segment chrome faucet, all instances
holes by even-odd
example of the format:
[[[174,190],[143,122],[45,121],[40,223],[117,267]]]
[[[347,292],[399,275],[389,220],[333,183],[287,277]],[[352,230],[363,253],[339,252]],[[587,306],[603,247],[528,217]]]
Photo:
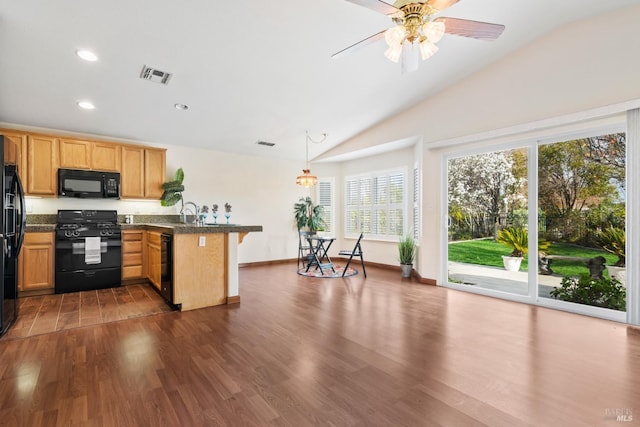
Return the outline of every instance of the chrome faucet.
[[[193,221],[190,222],[194,223],[198,223],[200,209],[199,208],[195,203],[191,202],[186,202],[183,207],[181,212],[184,216],[185,214],[185,220],[187,217],[187,215],[192,214],[194,217]],[[188,205],[192,205],[194,210],[192,211],[188,206]]]

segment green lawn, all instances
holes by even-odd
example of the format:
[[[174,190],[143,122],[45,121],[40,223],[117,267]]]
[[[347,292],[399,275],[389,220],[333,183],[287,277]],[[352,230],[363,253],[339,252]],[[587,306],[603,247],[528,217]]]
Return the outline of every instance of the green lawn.
[[[448,246],[450,261],[491,266],[502,267],[503,265],[501,256],[510,254],[510,249],[506,246],[496,242],[492,239],[485,239],[451,243]],[[604,256],[607,260],[607,266],[616,263],[617,257],[597,249],[580,247],[563,243],[552,243],[548,252],[549,254],[591,258],[597,256]],[[581,274],[588,273],[588,269],[583,265],[566,261],[554,260],[552,264],[552,268],[555,273],[565,276],[578,276]],[[526,271],[528,267],[528,260],[529,256],[527,255],[521,265],[520,271]],[[534,263],[537,269],[537,259],[534,259]]]

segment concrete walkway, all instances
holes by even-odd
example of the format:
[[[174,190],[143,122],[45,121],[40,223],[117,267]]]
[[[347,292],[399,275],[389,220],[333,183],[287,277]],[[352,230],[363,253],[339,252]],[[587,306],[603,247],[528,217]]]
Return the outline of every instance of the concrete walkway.
[[[454,262],[448,262],[449,281],[453,282],[520,295],[528,295],[528,272],[524,271],[512,272],[508,271],[501,267],[494,267]],[[556,275],[538,275],[539,287],[539,296],[544,297],[550,297],[549,292],[560,284],[562,276]]]

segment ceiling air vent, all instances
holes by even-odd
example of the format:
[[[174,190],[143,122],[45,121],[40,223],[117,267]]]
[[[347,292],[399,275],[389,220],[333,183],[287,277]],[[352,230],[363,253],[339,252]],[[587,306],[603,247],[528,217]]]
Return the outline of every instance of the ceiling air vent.
[[[276,145],[275,143],[264,141],[257,141],[256,144],[269,147],[272,147]]]
[[[146,80],[153,82],[162,84],[167,85],[172,75],[172,74],[162,71],[148,67],[144,65],[140,74],[140,78]]]

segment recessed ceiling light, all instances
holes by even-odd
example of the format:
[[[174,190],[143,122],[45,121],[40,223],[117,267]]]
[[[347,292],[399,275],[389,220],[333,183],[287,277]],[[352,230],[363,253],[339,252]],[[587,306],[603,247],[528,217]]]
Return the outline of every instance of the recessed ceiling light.
[[[98,60],[98,58],[96,54],[88,50],[76,50],[76,55],[82,59],[91,62],[93,62]]]
[[[175,105],[174,103],[174,107],[179,110],[188,110],[190,107],[188,105],[180,103],[176,103]]]
[[[95,109],[95,105],[92,103],[88,101],[81,101],[77,102],[77,104],[80,108],[84,109],[89,110]]]

